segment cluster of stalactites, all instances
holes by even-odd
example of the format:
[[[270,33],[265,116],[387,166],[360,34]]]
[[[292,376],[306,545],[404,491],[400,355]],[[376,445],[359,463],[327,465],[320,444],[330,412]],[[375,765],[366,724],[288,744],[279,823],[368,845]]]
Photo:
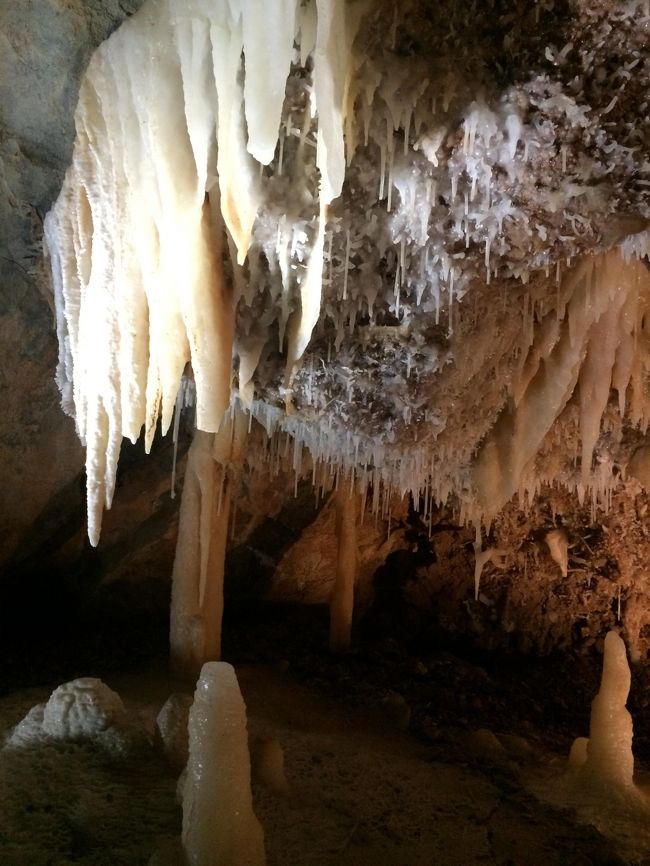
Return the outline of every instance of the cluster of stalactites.
[[[91,543],[98,542],[103,507],[110,507],[122,436],[135,441],[144,427],[147,450],[161,415],[163,434],[169,428],[184,368],[190,361],[196,383],[196,421],[200,430],[216,432],[231,398],[234,315],[234,295],[224,280],[221,261],[224,223],[240,264],[245,259],[258,207],[259,162],[268,163],[274,156],[288,74],[296,40],[313,60],[313,108],[318,116],[317,164],[321,180],[320,251],[316,248],[301,287],[301,306],[289,324],[289,353],[292,365],[301,357],[320,311],[324,208],[341,190],[344,171],[344,96],[350,52],[360,6],[339,0],[269,0],[261,5],[253,0],[150,0],[95,52],[80,89],[73,160],[60,196],[46,220],[45,239],[52,265],[60,356],[57,377],[65,408],[75,416],[78,433],[87,450],[88,530]]]
[[[644,238],[639,237],[619,249],[579,259],[558,283],[555,301],[544,309],[529,308],[529,326],[524,328],[519,361],[508,387],[508,400],[496,424],[481,445],[472,464],[461,466],[452,455],[440,451],[429,441],[403,446],[347,429],[344,424],[314,422],[297,415],[290,415],[256,400],[250,409],[274,443],[253,458],[261,463],[268,458],[268,472],[290,463],[297,478],[310,471],[315,487],[324,491],[345,483],[376,513],[388,518],[392,496],[412,495],[427,519],[438,504],[455,494],[464,521],[489,523],[516,492],[522,501],[536,493],[541,483],[555,481],[554,467],[538,459],[546,438],[571,407],[577,410],[579,451],[575,456],[579,470],[566,482],[574,485],[581,500],[589,490],[593,501],[604,505],[617,479],[606,459],[593,466],[598,438],[612,388],[617,394],[620,414],[644,430],[650,412],[645,382],[650,363],[650,337],[647,323],[650,310],[650,273],[643,258],[647,255]],[[286,441],[277,437],[285,432]]]
[[[512,100],[491,107],[473,100],[459,122],[454,103],[458,74],[430,80],[420,68],[385,55],[388,72],[352,48],[364,12],[373,7],[362,0],[268,0],[150,0],[95,53],[81,87],[73,161],[57,203],[46,219],[45,234],[53,271],[60,356],[57,380],[87,451],[89,537],[97,544],[103,508],[111,503],[122,436],[136,441],[143,427],[148,450],[160,416],[164,433],[182,402],[178,391],[187,363],[193,366],[197,428],[215,433],[232,398],[233,352],[239,357],[239,398],[269,432],[280,431],[293,436],[296,477],[300,475],[303,447],[311,453],[315,484],[327,490],[342,478],[378,511],[395,494],[412,493],[430,515],[433,504],[457,493],[464,519],[490,518],[518,489],[534,490],[540,478],[534,459],[545,437],[575,395],[579,405],[582,446],[582,489],[608,486],[609,478],[592,475],[592,455],[611,386],[634,423],[645,424],[644,373],[649,359],[642,321],[650,293],[647,272],[635,259],[625,262],[616,251],[580,261],[559,282],[556,303],[532,313],[520,345],[521,365],[508,386],[510,403],[482,444],[473,468],[435,444],[436,430],[406,444],[349,429],[349,425],[282,411],[254,398],[253,380],[265,340],[272,338],[271,317],[254,317],[254,262],[264,248],[259,216],[266,206],[260,164],[269,164],[281,176],[283,131],[304,143],[315,115],[316,135],[313,159],[321,182],[310,231],[296,231],[288,209],[270,229],[284,295],[292,273],[297,274],[295,303],[283,303],[279,333],[287,335],[286,385],[322,313],[322,293],[337,284],[337,344],[365,302],[370,316],[376,302],[405,322],[416,308],[439,319],[444,287],[451,335],[452,305],[473,278],[471,248],[482,245],[486,282],[494,276],[503,245],[504,218],[516,216],[511,199],[496,188],[500,176],[516,186],[530,175],[528,160],[542,146]],[[377,200],[389,215],[389,239],[373,211],[360,227],[327,220],[327,208],[342,190],[346,164],[370,142],[364,156],[376,155]],[[307,121],[299,131],[283,116],[296,45],[310,78]],[[392,242],[396,278],[389,288],[354,259],[381,255]],[[236,335],[235,310],[249,250],[249,333]],[[449,258],[441,228],[450,218],[468,253]],[[223,278],[224,238],[233,258],[234,286]],[[509,219],[509,243],[530,244],[529,231],[515,238],[520,219]],[[337,234],[344,249],[338,275],[333,267],[332,246]],[[647,241],[639,237],[624,247],[629,254],[647,255]],[[294,185],[309,193],[306,174],[297,172]],[[449,133],[462,128],[462,140],[448,146]]]
[[[502,415],[480,450],[473,475],[476,498],[472,506],[480,516],[492,517],[518,491],[534,494],[544,478],[543,468],[534,464],[544,439],[571,400],[577,404],[580,442],[578,491],[582,498],[589,487],[597,495],[606,493],[607,486],[615,483],[615,477],[594,471],[592,464],[594,451],[612,387],[617,393],[621,416],[627,414],[632,424],[644,428],[647,422],[649,406],[644,383],[650,361],[646,314],[650,306],[650,274],[644,261],[626,255],[626,247],[603,254],[584,257],[566,275],[558,289],[557,307],[546,314],[538,323],[511,388],[510,406]]]
[[[249,443],[249,461],[271,475],[292,468],[296,479],[310,475],[315,488],[325,492],[342,485],[361,497],[362,505],[388,519],[392,498],[411,494],[427,520],[437,505],[455,494],[464,521],[489,523],[514,494],[519,493],[522,502],[536,493],[541,483],[557,481],[553,466],[538,460],[546,438],[570,407],[577,411],[579,451],[575,456],[579,470],[566,482],[574,485],[581,499],[590,490],[594,502],[605,503],[617,479],[606,459],[593,466],[597,442],[612,388],[616,392],[620,414],[643,430],[650,413],[645,383],[650,364],[650,334],[647,323],[650,310],[650,272],[645,261],[645,240],[640,237],[622,248],[578,260],[559,282],[554,303],[536,310],[531,306],[515,371],[510,381],[507,404],[470,465],[463,466],[428,440],[403,447],[350,429],[336,421],[323,424],[254,400],[248,410],[266,432]]]

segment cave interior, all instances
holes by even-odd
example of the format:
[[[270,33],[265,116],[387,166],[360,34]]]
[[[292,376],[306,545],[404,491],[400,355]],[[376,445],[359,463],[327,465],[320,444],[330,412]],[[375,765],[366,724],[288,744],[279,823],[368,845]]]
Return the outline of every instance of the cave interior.
[[[0,423],[0,862],[5,866],[479,866],[642,866],[650,863],[650,611],[646,573],[650,552],[650,7],[648,0],[483,0],[8,0],[0,5],[0,306],[3,417]]]

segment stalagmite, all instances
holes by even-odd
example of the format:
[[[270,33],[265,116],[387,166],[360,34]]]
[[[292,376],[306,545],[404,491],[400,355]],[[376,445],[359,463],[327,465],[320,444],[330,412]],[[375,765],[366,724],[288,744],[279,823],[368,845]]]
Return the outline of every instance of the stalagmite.
[[[570,771],[574,771],[584,766],[587,760],[588,737],[577,737],[572,744],[567,764],[567,769]]]
[[[634,756],[632,752],[632,741],[633,735],[632,718],[625,707],[630,690],[630,669],[623,639],[614,631],[609,631],[605,637],[605,645],[603,657],[603,672],[599,690],[591,705],[591,718],[589,724],[589,738],[580,737],[572,744],[568,767],[568,779],[580,789],[586,787],[590,793],[600,796],[602,788],[610,795],[623,792],[636,792],[634,785]]]
[[[357,535],[356,531],[357,511],[356,494],[350,492],[347,484],[341,484],[336,494],[336,530],[338,545],[336,577],[330,601],[330,623],[329,646],[331,651],[342,651],[350,648],[354,595],[354,587],[357,564]]]
[[[275,737],[258,741],[251,749],[251,757],[253,776],[270,790],[283,795],[289,793],[289,785],[286,778],[284,768],[284,753],[280,743]]]
[[[189,758],[183,794],[183,846],[188,866],[265,866],[263,830],[253,811],[246,716],[246,709],[233,667],[225,663],[209,662],[202,668],[189,718]]]
[[[602,679],[599,691],[592,704],[589,739],[587,746],[587,757],[580,771],[589,783],[617,788],[629,788],[633,786],[634,760],[632,749],[633,731],[632,719],[626,707],[631,679],[624,640],[615,632],[611,630],[605,637]]]
[[[537,795],[562,808],[570,807],[579,822],[594,826],[603,837],[617,840],[622,857],[620,863],[645,863],[650,837],[647,833],[650,807],[647,784],[634,781],[633,728],[632,718],[626,707],[631,681],[631,676],[624,642],[617,632],[609,631],[605,636],[601,684],[592,704],[588,738],[579,736],[572,744],[565,771],[560,778],[546,780],[535,786]]]
[[[173,693],[164,704],[157,716],[154,734],[154,742],[170,763],[179,773],[184,770],[188,760],[188,718],[192,703],[192,697],[185,693]]]

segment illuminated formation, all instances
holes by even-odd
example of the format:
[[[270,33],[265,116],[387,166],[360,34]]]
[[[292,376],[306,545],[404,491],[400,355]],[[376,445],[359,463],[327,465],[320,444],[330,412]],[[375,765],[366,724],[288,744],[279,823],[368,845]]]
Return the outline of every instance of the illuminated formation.
[[[111,505],[121,438],[137,440],[143,427],[149,449],[160,414],[164,433],[170,426],[184,368],[190,361],[196,383],[197,429],[215,433],[230,402],[234,315],[238,289],[225,284],[221,262],[222,217],[240,264],[245,260],[262,194],[254,155],[267,164],[274,156],[296,24],[305,43],[314,38],[314,103],[327,121],[319,124],[316,162],[321,174],[321,212],[314,245],[322,250],[325,206],[340,192],[344,174],[343,101],[347,72],[346,47],[352,40],[340,3],[319,3],[318,27],[311,6],[296,16],[296,3],[268,3],[263,17],[255,3],[151,1],[95,54],[82,86],[76,120],[78,134],[73,163],[61,195],[47,221],[46,240],[53,266],[61,356],[58,375],[65,407],[74,411],[78,432],[87,447],[89,538],[97,545],[103,507]],[[299,360],[320,312],[322,255],[311,255],[301,282],[300,307],[290,320],[288,358]],[[237,343],[241,392],[245,393],[255,369],[254,352]],[[247,73],[243,92],[238,80],[244,50]]]
[[[424,515],[453,495],[460,517],[477,525],[476,594],[485,560],[480,531],[516,493],[534,495],[544,480],[557,480],[605,506],[614,478],[607,453],[597,446],[611,388],[617,392],[620,414],[645,430],[648,406],[644,383],[649,361],[648,205],[628,191],[648,171],[641,152],[617,137],[617,104],[602,85],[597,100],[540,73],[499,87],[473,44],[472,19],[458,3],[450,8],[443,42],[434,6],[353,0],[150,0],[94,54],[81,88],[73,162],[44,230],[54,281],[60,354],[57,381],[87,451],[88,533],[97,545],[103,508],[111,505],[122,436],[151,444],[159,420],[164,434],[186,404],[194,401],[198,435],[190,455],[176,564],[172,630],[184,647],[177,665],[193,668],[218,654],[218,631],[206,636],[204,623],[217,621],[230,492],[242,460],[253,464],[265,448],[234,443],[233,426],[292,437],[295,478],[308,466],[319,489],[347,488],[363,510],[387,511],[392,496],[411,492]],[[332,606],[341,631],[331,642],[344,646],[352,560],[341,552],[341,582]],[[546,7],[535,3],[522,13],[521,26],[536,34]],[[559,70],[577,48],[569,44],[545,59]],[[350,514],[340,520],[342,549],[354,543]],[[579,451],[567,454],[562,431],[578,429]],[[551,550],[564,573],[567,565],[557,537]],[[643,4],[630,4],[624,15],[643,19]],[[634,68],[634,39],[620,44]]]
[[[210,662],[202,667],[189,717],[189,756],[183,791],[183,847],[189,866],[265,866],[263,830],[253,811],[250,777],[246,711],[234,670],[230,665],[220,662]]]
[[[170,647],[172,664],[178,674],[196,676],[205,660],[220,658],[224,568],[233,481],[242,462],[248,422],[241,412],[233,412],[225,419],[216,435],[197,431],[188,456],[180,515],[179,533],[173,572],[170,632]]]
[[[589,737],[585,770],[605,785],[631,786],[633,782],[634,760],[632,751],[633,729],[632,720],[626,706],[630,688],[631,676],[624,642],[618,634],[610,630],[605,639],[602,680],[600,689],[592,704]]]

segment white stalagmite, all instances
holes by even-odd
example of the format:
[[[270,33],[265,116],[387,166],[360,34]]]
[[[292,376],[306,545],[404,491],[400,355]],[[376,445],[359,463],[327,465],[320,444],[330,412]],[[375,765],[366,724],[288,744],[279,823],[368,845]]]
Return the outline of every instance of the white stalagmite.
[[[358,548],[356,527],[357,517],[357,495],[351,492],[347,484],[342,483],[335,495],[336,499],[336,533],[338,545],[336,574],[330,602],[330,621],[329,646],[331,651],[343,651],[350,647]]]
[[[233,667],[225,663],[209,662],[202,668],[189,717],[189,758],[183,794],[183,848],[189,866],[265,866],[263,830],[253,811],[246,715],[246,709]]]
[[[600,689],[592,704],[589,741],[587,747],[587,758],[582,770],[596,782],[607,785],[629,787],[633,786],[634,761],[632,749],[633,731],[632,717],[625,707],[630,690],[631,676],[624,641],[615,631],[609,631],[605,639],[602,677]]]
[[[625,844],[623,860],[627,863],[644,861],[648,843],[647,828],[650,815],[650,802],[646,784],[636,785],[634,779],[633,732],[632,718],[626,707],[631,681],[631,677],[624,640],[614,631],[609,631],[605,636],[601,685],[591,707],[589,738],[579,737],[572,744],[565,773],[556,785],[552,783],[541,794],[550,793],[553,804],[574,809],[579,821],[596,827],[605,837],[614,838]]]

